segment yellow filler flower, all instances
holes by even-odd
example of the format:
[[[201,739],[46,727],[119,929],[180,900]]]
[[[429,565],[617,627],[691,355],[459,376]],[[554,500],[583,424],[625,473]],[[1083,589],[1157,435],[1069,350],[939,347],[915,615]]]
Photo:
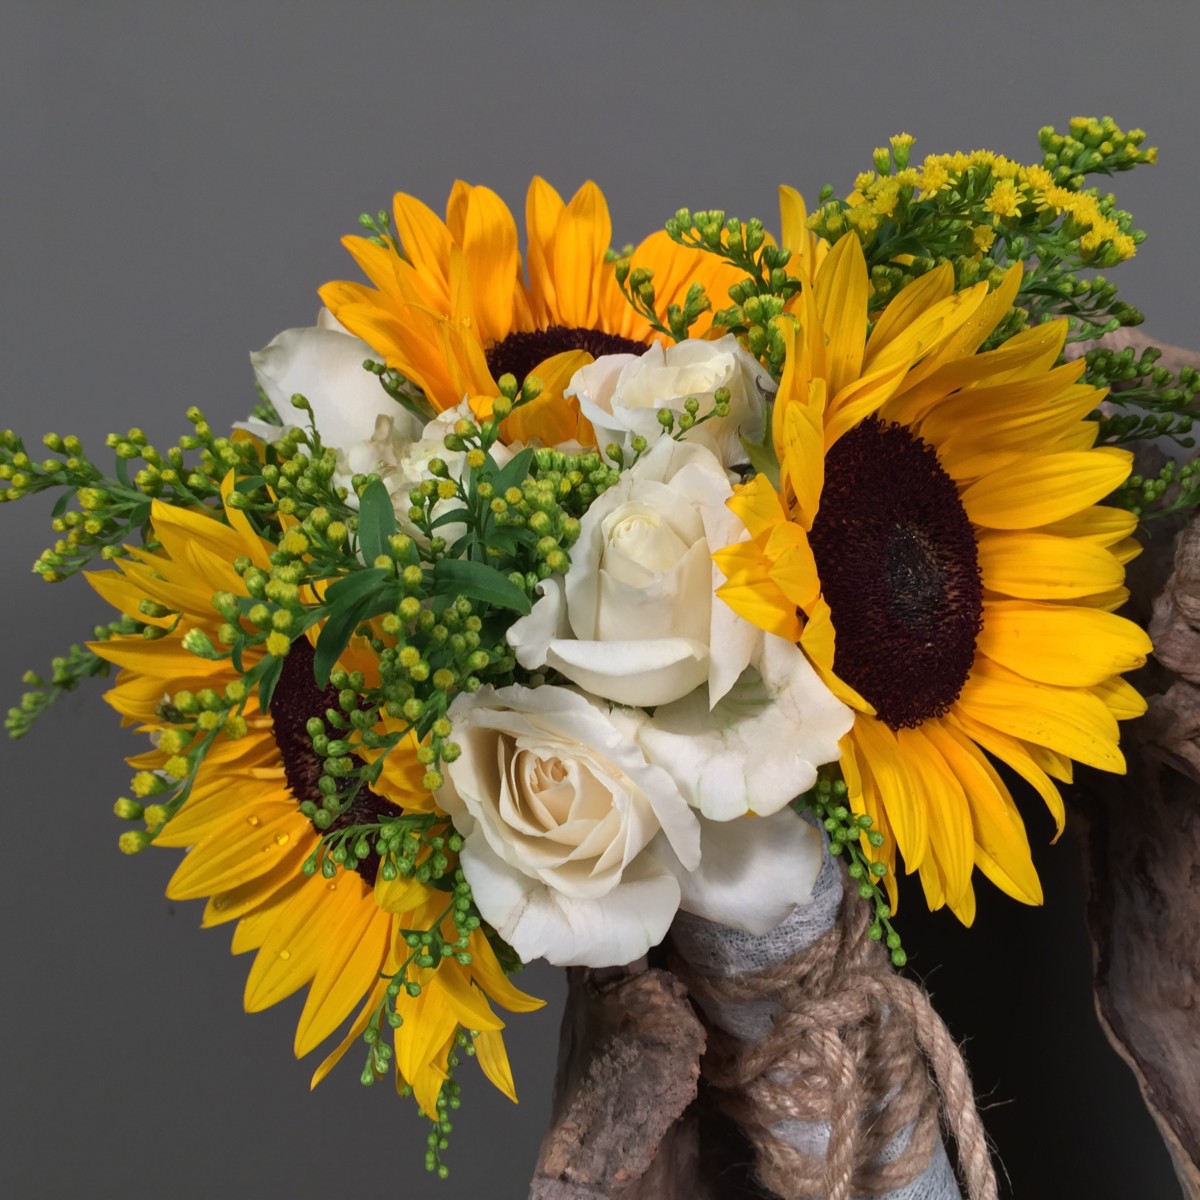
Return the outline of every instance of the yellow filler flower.
[[[445,222],[417,198],[401,193],[394,197],[395,226],[405,256],[360,236],[342,240],[373,286],[337,280],[321,288],[321,299],[345,327],[368,343],[393,368],[422,388],[438,412],[454,407],[466,397],[495,397],[500,375],[538,375],[544,384],[540,399],[510,419],[507,435],[524,441],[536,436],[548,444],[590,434],[573,401],[563,404],[562,391],[577,368],[606,353],[640,353],[659,336],[621,293],[610,254],[612,227],[606,200],[594,182],[585,183],[568,204],[544,179],[533,178],[526,202],[528,282],[522,269],[515,218],[491,189],[458,181],[450,194]],[[656,307],[683,302],[690,284],[701,283],[717,308],[742,275],[735,267],[701,251],[679,246],[661,231],[644,240],[631,255],[632,266],[653,270]],[[700,337],[711,327],[711,314],[703,314],[691,332]]]
[[[1021,275],[1014,267],[990,295],[986,283],[955,293],[949,264],[904,287],[868,332],[868,272],[857,236],[847,234],[831,250],[785,320],[787,357],[771,425],[780,478],[756,477],[729,502],[748,528],[750,539],[715,556],[727,579],[719,594],[757,626],[798,643],[833,690],[856,710],[855,725],[843,740],[841,765],[853,810],[870,815],[882,833],[892,907],[897,846],[909,872],[918,871],[930,908],[949,906],[968,925],[974,918],[973,866],[1018,901],[1040,903],[1043,897],[1021,817],[989,754],[1028,780],[1047,804],[1061,833],[1065,812],[1055,781],[1071,781],[1073,760],[1104,770],[1123,772],[1117,722],[1141,714],[1146,704],[1120,674],[1142,665],[1152,645],[1143,629],[1112,612],[1125,600],[1124,563],[1137,553],[1132,513],[1098,504],[1130,474],[1131,454],[1095,444],[1099,426],[1087,419],[1102,394],[1081,382],[1082,360],[1055,366],[1067,333],[1062,320],[1023,331],[989,352],[977,351],[1013,304]]]
[[[256,951],[243,998],[247,1012],[262,1010],[307,986],[309,991],[297,1026],[294,1048],[300,1058],[334,1033],[363,1002],[347,1034],[314,1074],[315,1087],[374,1019],[386,1035],[385,990],[389,979],[411,954],[401,930],[434,928],[447,906],[447,893],[401,878],[384,881],[375,855],[329,879],[300,869],[318,845],[318,833],[297,807],[305,799],[321,801],[316,785],[321,769],[305,728],[308,720],[336,703],[336,692],[314,683],[312,644],[300,637],[287,654],[269,714],[261,712],[252,693],[231,736],[218,736],[201,764],[188,800],[155,837],[156,845],[191,848],[169,882],[166,895],[175,900],[208,898],[201,924],[207,928],[236,920],[232,952]],[[95,652],[122,669],[107,698],[128,724],[135,723],[158,740],[157,749],[129,761],[143,772],[170,771],[181,732],[163,716],[163,697],[240,688],[241,676],[228,660],[197,657],[183,643],[198,630],[215,643],[222,618],[211,606],[215,589],[246,596],[245,584],[232,565],[240,555],[267,571],[272,546],[257,536],[242,513],[226,506],[224,523],[216,513],[184,510],[154,501],[151,520],[159,551],[134,550],[116,571],[92,573],[89,582],[113,607],[164,630],[160,638],[118,637],[91,645]],[[489,998],[512,1011],[530,1011],[543,1003],[511,986],[482,932],[475,932],[467,965],[449,956],[434,970],[411,970],[407,978],[423,985],[415,998],[403,989],[394,1004],[403,1021],[394,1034],[397,1086],[410,1085],[421,1108],[432,1117],[459,1027],[480,1031],[474,1042],[481,1067],[497,1087],[515,1100],[512,1074]],[[366,823],[397,809],[431,810],[414,745],[401,743],[389,756],[375,791],[364,788],[341,822]],[[350,650],[342,667],[369,672],[371,655]],[[242,664],[249,672],[264,649],[248,647]],[[141,602],[149,599],[167,615],[149,618]],[[450,943],[458,935],[447,915],[441,931]]]

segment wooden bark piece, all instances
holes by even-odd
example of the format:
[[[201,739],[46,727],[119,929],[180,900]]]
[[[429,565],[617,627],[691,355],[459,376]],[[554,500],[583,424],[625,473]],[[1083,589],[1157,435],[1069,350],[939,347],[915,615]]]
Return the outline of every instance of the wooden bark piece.
[[[1090,782],[1080,816],[1085,829],[1089,930],[1095,950],[1095,992],[1098,1015],[1109,1039],[1134,1072],[1145,1100],[1171,1152],[1186,1197],[1200,1200],[1200,940],[1196,933],[1200,917],[1200,524],[1196,520],[1178,536],[1172,574],[1154,604],[1149,626],[1159,667],[1150,669],[1147,717],[1128,729],[1129,777]],[[1159,581],[1169,568],[1169,555],[1152,546],[1140,568],[1143,586]]]
[[[700,1194],[696,1186],[697,1136],[694,1122],[676,1123],[697,1095],[700,1057],[705,1047],[704,1029],[689,1004],[684,986],[668,972],[636,966],[611,972],[570,969],[551,1126],[542,1144],[529,1200],[692,1200]]]
[[[1200,522],[1195,521],[1177,537],[1173,554],[1168,530],[1157,532],[1144,555],[1130,566],[1131,616],[1147,625],[1155,646],[1155,658],[1137,681],[1150,703],[1146,717],[1123,731],[1129,774],[1125,779],[1090,776],[1082,806],[1073,814],[1084,828],[1089,928],[1095,955],[1095,993],[1098,1016],[1112,1045],[1132,1068],[1145,1100],[1171,1152],[1186,1197],[1200,1200],[1200,940],[1195,933],[1200,921]],[[1153,342],[1138,331],[1121,329],[1105,337],[1102,343],[1115,349],[1159,346],[1160,364],[1176,372],[1185,364],[1200,368],[1200,352]],[[1162,458],[1153,446],[1142,446],[1135,470],[1153,474]]]

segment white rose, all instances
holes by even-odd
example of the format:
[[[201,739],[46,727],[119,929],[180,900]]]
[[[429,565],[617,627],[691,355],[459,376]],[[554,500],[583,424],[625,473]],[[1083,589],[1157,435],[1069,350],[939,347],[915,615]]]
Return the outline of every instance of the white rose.
[[[707,683],[706,702],[713,705],[727,692],[749,664],[762,637],[713,593],[723,579],[712,562],[712,553],[742,538],[745,529],[725,505],[732,492],[721,464],[705,446],[663,438],[586,511],[567,575],[546,580],[532,612],[512,625],[507,636],[521,665],[530,670],[549,666],[597,696],[627,705],[654,706],[675,701]]]
[[[636,959],[661,940],[679,906],[681,893],[677,872],[694,870],[699,860],[699,824],[667,774],[645,760],[624,714],[601,707],[575,692],[549,686],[533,689],[516,686],[458,696],[449,710],[462,755],[444,766],[445,783],[437,798],[465,840],[460,860],[481,913],[526,961],[540,957],[561,965],[620,965]]]
[[[311,406],[314,422],[324,444],[338,453],[338,467],[332,482],[349,490],[348,503],[357,504],[349,483],[354,473],[384,473],[395,466],[404,449],[420,436],[421,422],[385,391],[378,377],[362,367],[365,360],[377,357],[369,345],[346,331],[327,310],[321,310],[317,326],[287,330],[276,336],[265,348],[251,354],[251,362],[260,386],[286,424],[278,427],[257,420],[238,425],[267,440],[279,437],[285,428],[297,422],[285,420],[293,411],[290,400],[295,393],[304,395]]]
[[[689,339],[665,348],[657,342],[640,355],[623,354],[603,356],[575,373],[564,394],[578,397],[581,414],[591,422],[601,449],[612,442],[628,447],[632,436],[639,433],[652,445],[664,431],[658,420],[658,409],[667,408],[680,412],[689,396],[698,399],[700,416],[713,411],[715,391],[726,387],[730,393],[730,412],[726,418],[712,417],[688,434],[688,440],[707,444],[727,469],[748,460],[741,440],[761,441],[764,427],[764,391],[773,391],[775,386],[765,369],[731,335],[715,340]]]
[[[323,443],[336,452],[338,465],[332,480],[335,486],[347,488],[347,504],[358,506],[350,484],[354,475],[378,474],[387,488],[401,526],[409,535],[420,536],[408,518],[411,490],[429,477],[428,464],[434,457],[445,460],[452,478],[459,478],[465,469],[465,454],[448,452],[443,440],[460,418],[476,419],[466,400],[424,425],[384,390],[377,376],[363,369],[363,361],[375,355],[368,344],[349,334],[326,309],[318,315],[318,326],[284,331],[250,358],[260,384],[280,415],[292,413],[291,397],[299,392],[309,401]],[[250,420],[239,425],[267,441],[279,437],[286,427]],[[513,455],[513,450],[498,443],[491,450],[492,458],[502,467]],[[465,529],[460,525],[447,525],[438,531],[451,544]],[[436,511],[444,511],[455,502],[441,502]]]
[[[763,815],[778,813],[815,783],[818,765],[838,759],[840,740],[853,724],[853,714],[820,679],[805,654],[792,642],[764,633],[751,665],[717,705],[710,707],[702,691],[658,708],[638,724],[636,735],[649,761],[666,769],[690,805],[715,822],[729,822],[748,813]]]

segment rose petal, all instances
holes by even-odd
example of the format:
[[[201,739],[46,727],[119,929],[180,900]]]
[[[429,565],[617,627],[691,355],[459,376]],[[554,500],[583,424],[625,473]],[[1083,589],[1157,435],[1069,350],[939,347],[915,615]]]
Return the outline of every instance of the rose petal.
[[[530,613],[514,622],[507,632],[507,641],[514,651],[519,664],[528,670],[535,670],[545,665],[547,649],[554,640],[571,637],[566,618],[565,594],[561,577],[552,577],[537,585],[542,597],[532,606]]]
[[[818,830],[788,808],[767,817],[745,817],[726,822],[701,820],[701,864],[693,871],[677,869],[681,890],[681,908],[689,913],[760,936],[775,928],[798,905],[809,901],[824,858],[823,840]],[[675,867],[668,850],[661,854],[663,861]]]
[[[546,663],[589,692],[620,704],[643,706],[654,706],[674,701],[698,688],[708,677],[708,646],[686,638],[665,638],[651,641],[597,642],[558,639],[547,646]]]
[[[528,887],[529,881],[502,861],[483,840],[474,840],[463,846],[461,865],[481,914],[526,962],[542,957],[555,965],[616,966],[632,962],[663,939],[679,905],[680,887],[676,876],[651,855],[642,855],[625,871],[621,883],[604,897],[587,900],[568,899],[546,887]]]
[[[712,711],[703,695],[693,695],[660,708],[639,727],[637,735],[648,760],[667,769],[690,804],[712,819],[728,820],[747,812],[773,814],[815,783],[817,765],[838,759],[840,739],[854,721],[852,711],[833,696],[796,645],[766,634],[755,671],[748,671]]]
[[[377,357],[368,344],[348,334],[331,329],[312,327],[287,330],[276,336],[266,347],[250,355],[259,383],[285,422],[292,413],[291,399],[294,394],[303,394],[312,406],[314,420],[326,444],[340,449],[372,438],[378,415],[391,417],[398,432],[409,441],[419,437],[419,422],[383,390],[378,377],[363,369],[364,360]]]

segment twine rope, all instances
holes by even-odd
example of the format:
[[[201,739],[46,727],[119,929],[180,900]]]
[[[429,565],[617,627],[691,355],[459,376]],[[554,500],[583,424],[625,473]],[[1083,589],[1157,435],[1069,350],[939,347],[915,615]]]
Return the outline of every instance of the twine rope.
[[[939,1111],[943,1112],[958,1149],[958,1166],[970,1200],[998,1200],[996,1180],[964,1058],[923,989],[893,971],[885,948],[868,937],[868,907],[845,897],[834,925],[806,949],[778,965],[727,977],[704,974],[676,955],[672,965],[701,1007],[712,1014],[739,1005],[771,1005],[777,1010],[772,1030],[760,1041],[745,1041],[713,1028],[701,1068],[721,1108],[740,1125],[755,1147],[759,1180],[784,1200],[848,1200],[852,1196],[880,1195],[910,1185],[928,1168],[939,1134]],[[828,1144],[823,1153],[806,1150],[787,1137],[789,1122],[828,1128]]]

